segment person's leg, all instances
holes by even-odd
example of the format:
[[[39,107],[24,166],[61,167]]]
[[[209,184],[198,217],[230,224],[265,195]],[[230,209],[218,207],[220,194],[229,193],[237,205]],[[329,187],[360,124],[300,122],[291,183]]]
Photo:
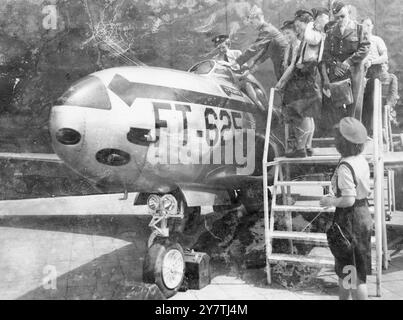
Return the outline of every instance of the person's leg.
[[[362,122],[362,113],[364,93],[366,83],[364,73],[364,68],[362,64],[352,66],[351,70],[352,80],[352,89],[354,101],[353,105],[349,111],[349,116],[353,117]]]
[[[315,123],[314,118],[309,118],[310,120],[311,125],[310,126],[310,131],[307,139],[306,148],[310,150],[312,150],[312,144],[315,132]]]
[[[311,123],[310,118],[303,118],[302,120],[298,119],[299,120],[293,120],[294,125],[293,126],[294,133],[295,137],[295,147],[293,151],[288,153],[286,153],[286,157],[291,158],[304,158],[307,156],[306,149],[307,140],[311,130]]]
[[[352,294],[353,300],[368,300],[368,291],[367,284],[360,281],[359,282],[358,286],[356,290],[352,290]]]
[[[304,117],[301,122],[296,126],[295,131],[297,142],[297,150],[305,150],[307,146],[308,142],[309,139],[312,133],[312,118]]]
[[[374,80],[370,79],[367,83],[365,90],[364,99],[363,109],[362,120],[363,125],[365,126],[367,130],[369,135],[372,136],[373,121],[374,95],[373,96],[374,90]]]
[[[350,289],[348,289],[344,288],[344,280],[340,278],[339,279],[339,300],[350,300],[351,298],[351,294]]]

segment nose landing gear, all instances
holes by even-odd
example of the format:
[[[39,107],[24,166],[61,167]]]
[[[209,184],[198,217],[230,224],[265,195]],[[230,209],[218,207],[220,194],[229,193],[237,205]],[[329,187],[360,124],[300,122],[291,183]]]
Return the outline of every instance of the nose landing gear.
[[[155,283],[164,295],[168,298],[176,294],[182,285],[185,274],[185,260],[184,251],[181,245],[177,242],[169,239],[169,233],[168,220],[173,218],[176,219],[184,219],[184,213],[183,215],[184,205],[178,206],[176,198],[170,194],[159,199],[157,195],[151,195],[148,202],[149,207],[153,212],[153,217],[149,225],[153,230],[148,240],[148,250],[143,265],[143,281],[146,283]]]

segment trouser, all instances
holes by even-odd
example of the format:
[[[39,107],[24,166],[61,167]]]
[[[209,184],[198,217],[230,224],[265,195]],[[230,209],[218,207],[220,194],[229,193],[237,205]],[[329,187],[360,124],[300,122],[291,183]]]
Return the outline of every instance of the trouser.
[[[352,78],[352,89],[354,101],[354,105],[351,108],[350,114],[353,117],[362,122],[362,116],[363,102],[365,87],[366,85],[364,68],[363,64],[359,64],[351,67],[352,71],[351,70]]]
[[[15,83],[15,79],[6,75],[0,75],[0,111],[9,109],[11,103],[13,98],[14,87]]]
[[[367,130],[369,135],[372,135],[373,127],[373,121],[374,101],[373,102],[374,94],[374,86],[375,82],[374,79],[370,79],[367,83],[367,85],[365,91],[364,100],[364,104],[362,118],[363,125],[365,126]]]
[[[295,121],[292,121],[291,126],[292,126],[291,130],[295,138],[295,150],[303,150],[312,148],[312,143],[315,131],[315,123],[313,117],[306,117],[296,123]]]

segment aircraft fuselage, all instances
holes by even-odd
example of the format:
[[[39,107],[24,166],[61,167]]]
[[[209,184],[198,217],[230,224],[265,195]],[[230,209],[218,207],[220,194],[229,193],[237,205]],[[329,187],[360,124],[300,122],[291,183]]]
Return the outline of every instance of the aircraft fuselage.
[[[175,188],[177,183],[203,183],[215,175],[253,175],[261,164],[256,162],[256,135],[264,133],[264,117],[250,99],[231,82],[219,77],[208,77],[187,72],[161,68],[143,67],[121,67],[100,71],[89,76],[72,86],[52,109],[50,120],[50,129],[54,151],[67,165],[81,175],[96,183],[123,185],[132,190],[146,192],[167,192]]]

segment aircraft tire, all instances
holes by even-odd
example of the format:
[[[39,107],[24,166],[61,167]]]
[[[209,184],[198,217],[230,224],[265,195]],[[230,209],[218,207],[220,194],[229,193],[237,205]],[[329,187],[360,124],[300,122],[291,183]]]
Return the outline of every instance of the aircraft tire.
[[[155,283],[159,288],[166,298],[174,296],[180,288],[184,280],[185,272],[185,265],[184,254],[182,246],[178,243],[170,241],[167,239],[160,239],[155,240],[154,244],[148,249],[143,265],[143,282],[148,283]]]

